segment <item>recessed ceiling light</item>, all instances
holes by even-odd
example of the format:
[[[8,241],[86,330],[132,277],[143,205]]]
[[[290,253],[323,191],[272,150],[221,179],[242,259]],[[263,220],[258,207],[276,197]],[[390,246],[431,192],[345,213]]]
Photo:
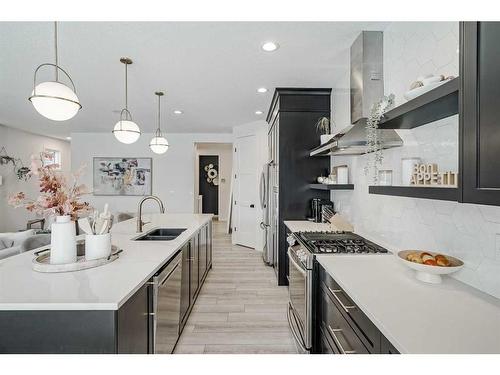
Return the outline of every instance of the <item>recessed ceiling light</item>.
[[[173,113],[177,115],[183,114],[183,111],[179,110],[174,110]]]
[[[261,87],[262,88],[258,88],[257,91],[259,93],[266,93],[268,91],[267,88]]]
[[[267,42],[262,45],[262,49],[267,52],[271,52],[276,50],[279,48],[279,44],[274,42]]]
[[[262,115],[263,113],[263,111],[259,110],[255,111],[255,114],[258,115]]]
[[[65,138],[67,139],[65,140],[69,140],[73,139],[69,136]]]

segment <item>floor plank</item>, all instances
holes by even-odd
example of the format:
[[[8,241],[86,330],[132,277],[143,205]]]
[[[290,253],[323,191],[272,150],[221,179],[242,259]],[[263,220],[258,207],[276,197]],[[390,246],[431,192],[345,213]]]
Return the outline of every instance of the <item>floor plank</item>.
[[[274,270],[263,263],[261,253],[249,248],[232,245],[230,236],[224,233],[226,223],[213,221],[213,266],[207,277],[190,317],[175,349],[175,353],[184,354],[194,353],[219,354],[293,354],[297,352],[286,318],[286,309],[288,301],[288,292],[286,287],[277,286]]]

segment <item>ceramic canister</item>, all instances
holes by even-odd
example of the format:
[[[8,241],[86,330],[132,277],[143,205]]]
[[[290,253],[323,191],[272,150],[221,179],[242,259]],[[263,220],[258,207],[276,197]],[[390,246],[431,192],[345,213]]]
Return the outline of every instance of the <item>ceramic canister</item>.
[[[55,221],[51,226],[51,239],[50,262],[52,264],[61,264],[74,263],[77,259],[76,230],[75,223],[72,221],[70,216],[57,216]]]
[[[111,233],[104,233],[106,234],[95,235],[91,235],[87,234],[85,237],[85,260],[91,260],[98,259],[108,257],[111,253]]]

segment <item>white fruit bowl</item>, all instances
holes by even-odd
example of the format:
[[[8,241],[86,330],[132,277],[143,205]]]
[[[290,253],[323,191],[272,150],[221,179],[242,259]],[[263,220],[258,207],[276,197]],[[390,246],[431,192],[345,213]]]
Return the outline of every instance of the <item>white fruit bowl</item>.
[[[463,268],[464,264],[461,260],[451,256],[442,253],[450,262],[450,266],[446,267],[421,264],[410,261],[406,259],[409,254],[419,250],[404,250],[397,253],[397,257],[401,263],[414,270],[415,270],[415,277],[419,280],[424,282],[438,284],[442,282],[441,275],[447,275],[458,271]],[[434,256],[439,253],[424,251]]]

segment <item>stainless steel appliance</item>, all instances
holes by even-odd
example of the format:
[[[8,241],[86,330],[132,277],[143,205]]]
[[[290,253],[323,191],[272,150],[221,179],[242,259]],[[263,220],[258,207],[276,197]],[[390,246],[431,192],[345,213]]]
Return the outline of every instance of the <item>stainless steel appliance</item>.
[[[289,245],[288,251],[289,265],[289,305],[287,311],[288,322],[299,351],[303,353],[310,353],[312,346],[313,283],[313,267],[315,254],[349,255],[360,254],[388,254],[386,249],[351,232],[298,232],[290,235],[287,240]]]
[[[182,254],[178,253],[169,264],[153,277],[153,338],[152,342],[153,346],[151,352],[156,353],[168,354],[173,352],[175,346],[179,336],[180,310],[181,288],[182,264]]]
[[[269,181],[270,173],[270,163],[266,163],[263,167],[263,169],[261,173],[259,190],[260,200],[260,204],[262,211],[263,216],[261,221],[260,226],[263,231],[264,240],[263,255],[264,264],[265,263],[272,266],[273,262],[272,243],[272,233],[270,219]]]
[[[278,269],[278,257],[279,235],[278,231],[279,223],[279,164],[278,160],[279,136],[279,123],[275,123],[268,134],[268,158],[269,162],[265,165],[262,173],[261,194],[262,202],[265,207],[263,220],[261,226],[266,232],[266,246],[263,253],[263,258],[265,263],[275,268],[276,273]]]
[[[351,126],[346,127],[329,141],[311,151],[310,155],[354,155],[365,154],[367,150],[366,129],[366,123],[371,111],[372,106],[384,96],[383,71],[383,31],[363,31],[353,43],[350,50],[351,119]],[[395,130],[391,129],[379,129],[379,140],[383,149],[403,146],[403,142]]]

